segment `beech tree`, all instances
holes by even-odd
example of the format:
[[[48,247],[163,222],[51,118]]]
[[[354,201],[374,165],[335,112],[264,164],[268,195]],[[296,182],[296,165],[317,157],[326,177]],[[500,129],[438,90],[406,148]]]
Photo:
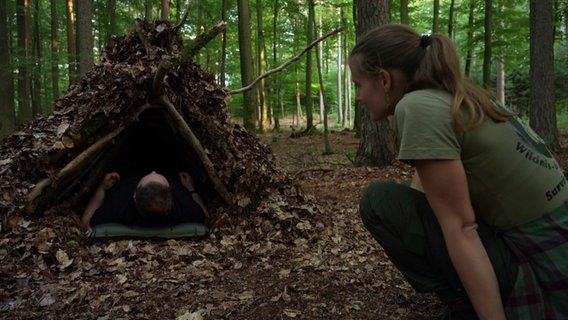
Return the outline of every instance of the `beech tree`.
[[[551,149],[556,150],[559,146],[556,119],[554,75],[553,27],[552,12],[553,4],[551,0],[530,0],[530,84],[529,111],[530,125],[545,141]]]
[[[249,0],[238,0],[238,21],[239,51],[241,71],[241,80],[243,87],[249,85],[254,80],[253,71],[252,45],[250,25],[250,17]],[[255,90],[248,90],[243,93],[244,100],[243,109],[243,124],[246,129],[252,132],[255,132],[255,120],[256,98]]]
[[[79,74],[82,76],[91,68],[94,62],[93,51],[93,37],[92,30],[93,32],[92,15],[92,5],[91,1],[77,1],[77,29],[79,60]]]
[[[28,121],[32,117],[31,108],[31,88],[30,65],[30,0],[18,0],[17,15],[18,41],[18,48],[20,52],[18,64],[18,122],[21,123]]]
[[[13,69],[10,60],[9,47],[7,7],[6,1],[0,1],[0,140],[10,133],[15,130],[15,109],[14,96]]]
[[[359,105],[356,107],[360,108],[361,120],[361,137],[355,160],[356,165],[363,166],[382,166],[391,164],[393,157],[393,152],[389,147],[391,143],[390,125],[387,119],[376,123],[372,120],[366,110]],[[357,35],[359,37],[369,30],[377,26],[385,24],[390,22],[390,3],[388,0],[368,1],[357,0]]]
[[[66,0],[66,18],[67,44],[68,70],[69,83],[73,83],[77,81],[79,77],[78,78],[77,54],[75,24],[75,15],[74,0]]]

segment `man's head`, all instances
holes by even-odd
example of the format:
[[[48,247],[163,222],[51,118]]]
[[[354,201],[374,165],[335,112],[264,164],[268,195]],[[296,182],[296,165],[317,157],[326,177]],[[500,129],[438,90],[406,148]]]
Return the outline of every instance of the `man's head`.
[[[151,173],[141,178],[137,186],[134,196],[135,203],[138,210],[141,214],[150,216],[161,215],[166,215],[170,213],[173,201],[168,180],[162,175],[152,171]]]

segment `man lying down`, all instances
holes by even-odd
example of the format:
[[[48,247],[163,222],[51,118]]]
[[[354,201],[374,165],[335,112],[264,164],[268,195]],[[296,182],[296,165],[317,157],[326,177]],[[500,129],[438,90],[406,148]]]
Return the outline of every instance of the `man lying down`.
[[[209,214],[205,205],[196,190],[191,175],[185,171],[179,172],[177,176],[173,175],[166,175],[153,171],[143,175],[134,175],[124,179],[116,172],[107,173],[92,196],[83,213],[81,223],[87,233],[90,233],[92,227],[104,224],[113,223],[128,226],[157,228],[178,225],[185,222],[208,224]]]

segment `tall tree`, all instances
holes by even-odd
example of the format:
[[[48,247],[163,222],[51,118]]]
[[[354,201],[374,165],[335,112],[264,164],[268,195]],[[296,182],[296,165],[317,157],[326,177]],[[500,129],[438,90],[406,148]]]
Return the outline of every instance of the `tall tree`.
[[[449,15],[448,28],[448,36],[453,39],[454,39],[454,30],[455,10],[455,0],[451,0],[450,3],[449,12],[448,17]]]
[[[351,124],[352,114],[352,87],[351,74],[347,63],[343,63],[344,83],[344,104],[342,121],[341,125],[345,126],[346,122]],[[342,9],[341,20],[341,26],[345,28],[346,32],[342,32],[342,36],[343,48],[342,53],[344,56],[344,61],[346,61],[350,50],[349,46],[350,38],[350,33],[347,28],[349,28],[350,23],[348,23],[346,13]],[[342,72],[340,68],[338,72]],[[355,110],[359,110],[356,107]]]
[[[241,79],[243,87],[248,85],[254,81],[253,68],[252,45],[252,39],[250,25],[250,19],[249,0],[238,0],[238,25],[239,49],[241,73]],[[256,92],[256,87],[252,90],[248,90],[243,93],[243,124],[246,129],[251,132],[255,132],[255,127]]]
[[[144,4],[145,12],[145,20],[150,21],[154,20],[153,19],[153,12],[152,1],[150,0],[145,0]]]
[[[92,10],[92,1],[77,1],[77,31],[79,59],[79,75],[84,76],[93,65],[94,58],[93,55],[93,42],[94,44],[93,35]]]
[[[305,132],[310,133],[314,129],[313,116],[313,103],[311,91],[312,83],[312,50],[306,51],[306,63],[305,98],[304,102],[306,113],[306,127]],[[314,5],[314,0],[307,0],[308,8],[308,14],[306,36],[308,46],[313,40],[314,36],[314,22],[313,24],[315,14]]]
[[[484,47],[483,70],[483,84],[486,88],[490,88],[491,76],[492,50],[492,19],[492,10],[493,0],[485,0],[485,6],[484,29]]]
[[[496,56],[497,57],[495,65],[496,79],[496,86],[495,90],[498,101],[503,105],[505,105],[505,60],[504,62],[505,57],[501,48]],[[503,9],[504,11],[503,3],[500,3],[498,7],[498,26],[501,32],[498,33],[498,42],[504,42],[503,35],[503,31],[505,24],[503,17]]]
[[[32,51],[32,56],[30,60],[31,72],[31,94],[32,114],[37,114],[41,113],[41,68],[42,54],[40,37],[40,29],[39,25],[41,20],[39,16],[40,12],[39,7],[39,0],[33,0],[33,16]]]
[[[107,45],[111,45],[112,37],[112,36],[116,34],[116,16],[117,0],[108,0],[108,12],[109,24],[107,29],[106,30],[106,41],[105,41]]]
[[[337,122],[343,124],[345,120],[343,110],[343,89],[342,82],[344,81],[342,69],[343,69],[343,50],[342,41],[343,34],[339,33],[337,36],[338,41],[337,42],[337,97],[338,115]],[[342,23],[342,13],[341,13],[343,9],[341,7],[338,9],[340,13],[339,16],[339,20],[340,26]]]
[[[169,21],[169,11],[170,13],[169,6],[169,0],[162,0],[161,3],[161,20],[167,21],[168,19]]]
[[[356,165],[365,166],[380,166],[389,165],[393,159],[393,152],[389,147],[391,143],[390,125],[388,120],[383,120],[377,123],[372,121],[367,111],[358,104],[358,108],[361,108],[361,137],[359,146],[355,160]],[[377,26],[389,23],[390,19],[390,0],[378,0],[376,1],[357,1],[357,35],[360,36],[369,30]]]
[[[9,37],[7,6],[6,1],[0,1],[0,140],[1,140],[15,129],[15,113],[13,73],[13,68],[10,62]]]
[[[75,15],[74,0],[66,0],[66,10],[67,24],[66,28],[67,32],[67,41],[68,63],[69,83],[75,83],[78,79],[77,51],[76,38]]]
[[[264,31],[263,18],[263,13],[262,0],[257,0],[256,8],[257,18],[257,42],[256,40],[257,48],[257,66],[258,74],[263,74],[266,69],[266,52]],[[266,132],[267,128],[267,100],[265,97],[265,80],[261,79],[258,84],[258,104],[259,124],[258,128],[260,132]]]
[[[30,0],[18,0],[17,17],[18,39],[18,47],[20,52],[18,66],[18,122],[21,123],[28,121],[32,117],[31,108],[31,88],[30,65]]]
[[[440,0],[434,0],[433,3],[433,15],[432,32],[434,33],[438,33],[439,29],[439,25],[440,5]]]
[[[59,96],[59,48],[58,25],[58,20],[57,5],[56,0],[50,0],[51,22],[51,29],[50,27],[51,35],[51,71],[52,93],[52,98],[56,100]]]
[[[361,105],[356,102],[354,110],[354,116],[353,127],[356,133],[355,136],[360,139],[362,135],[362,126],[361,122],[363,117]],[[353,20],[355,27],[356,35],[360,34],[359,33],[359,20],[358,13],[359,7],[358,3],[363,0],[353,0],[352,12],[353,16]],[[347,69],[348,67],[347,63],[346,65]],[[348,50],[345,51],[348,52]]]
[[[271,85],[269,90],[272,90],[272,102],[270,106],[272,118],[274,122],[273,130],[277,131],[280,130],[280,113],[278,109],[281,105],[281,100],[280,89],[281,87],[279,79],[280,78],[279,74],[276,74],[271,81]],[[273,22],[272,26],[273,30],[272,41],[272,65],[275,66],[278,64],[278,49],[277,51],[278,28],[277,30],[280,5],[279,0],[274,0],[273,17]]]
[[[401,0],[400,3],[400,23],[403,24],[409,24],[409,15],[408,4],[409,0]]]
[[[530,82],[529,111],[530,125],[545,141],[551,149],[557,150],[559,146],[556,119],[555,98],[554,75],[553,25],[552,0],[530,0]]]
[[[227,49],[227,42],[226,37],[227,33],[226,28],[222,30],[221,41],[221,57],[220,78],[219,82],[222,87],[226,87],[226,71],[227,53],[226,55]],[[226,16],[227,6],[227,0],[222,0],[221,13],[221,20],[226,22],[227,18]]]
[[[295,87],[296,107],[296,111],[294,115],[296,121],[296,125],[300,126],[300,121],[302,117],[302,110],[300,82],[300,69],[299,64],[295,64]],[[301,16],[298,8],[298,12],[295,16],[294,24],[293,43],[294,52],[298,51],[300,46],[299,41],[301,40],[299,35],[301,27]],[[301,5],[301,1],[294,2],[299,8]]]
[[[468,17],[467,38],[467,51],[465,59],[465,63],[464,74],[469,77],[471,73],[471,69],[473,57],[474,43],[475,31],[475,14],[474,16],[475,10],[475,0],[470,0],[469,3]]]

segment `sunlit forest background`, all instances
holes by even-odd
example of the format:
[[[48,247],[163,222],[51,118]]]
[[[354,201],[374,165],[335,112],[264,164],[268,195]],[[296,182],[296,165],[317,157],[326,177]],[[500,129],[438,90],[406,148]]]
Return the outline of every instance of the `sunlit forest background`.
[[[46,114],[52,111],[54,100],[67,90],[69,84],[79,80],[93,63],[97,63],[114,37],[124,35],[133,29],[135,19],[159,20],[167,17],[173,25],[180,21],[187,8],[187,1],[113,0],[74,1],[2,0],[0,4],[0,64],[1,80],[0,137],[4,136],[38,113]],[[257,94],[259,98],[255,126],[261,131],[273,129],[279,122],[274,119],[288,119],[290,125],[299,127],[304,125],[306,95],[313,101],[316,120],[323,118],[323,105],[328,106],[331,126],[350,128],[354,126],[354,95],[345,61],[356,39],[355,1],[347,0],[306,1],[290,0],[249,0],[247,5],[250,11],[251,46],[253,54],[253,73],[255,77],[275,68],[296,55],[312,41],[333,30],[342,28],[341,32],[320,42],[313,50],[320,57],[324,88],[319,87],[317,68],[306,68],[307,60],[303,58],[266,78]],[[441,32],[453,38],[462,57],[464,72],[476,82],[502,92],[506,105],[523,115],[527,114],[529,90],[529,1],[498,0],[488,1],[415,0],[411,1],[391,1],[391,23],[407,23],[421,33]],[[227,23],[225,32],[208,43],[195,58],[202,68],[212,73],[221,85],[235,90],[245,86],[241,78],[237,0],[211,1],[195,0],[180,33],[187,42],[223,21]],[[568,0],[556,0],[554,4],[554,34],[556,101],[559,127],[566,127],[568,103],[568,52],[567,23]],[[491,22],[491,60],[489,82],[484,84],[484,55],[487,43],[484,39],[487,21]],[[235,94],[230,109],[237,119],[242,117],[242,94]],[[314,28],[312,36],[307,31],[310,3],[314,9]],[[306,94],[306,69],[312,73],[311,93]],[[487,19],[486,5],[491,5],[492,18]]]

